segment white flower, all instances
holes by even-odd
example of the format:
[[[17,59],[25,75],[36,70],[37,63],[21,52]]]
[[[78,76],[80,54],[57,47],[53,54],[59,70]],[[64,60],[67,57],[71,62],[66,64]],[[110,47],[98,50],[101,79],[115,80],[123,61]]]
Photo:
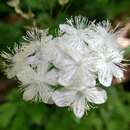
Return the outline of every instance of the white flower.
[[[71,41],[72,40],[67,38],[69,37],[65,35],[57,39],[57,41],[55,44],[55,52],[57,52],[57,54],[55,60],[53,61],[54,67],[55,65],[57,69],[58,67],[59,73],[59,78],[58,80],[59,84],[64,85],[62,86],[67,86],[71,84],[78,83],[89,86],[97,84],[96,83],[95,81],[96,77],[94,71],[94,66],[93,66],[95,62],[96,56],[92,53],[90,51],[85,44],[75,42]]]
[[[90,108],[90,107],[89,103],[100,104],[104,103],[105,102],[107,98],[107,94],[106,94],[105,90],[102,89],[97,87],[87,87],[89,88],[84,87],[82,90],[74,89],[68,89],[64,88],[57,90],[53,93],[52,97],[54,101],[57,106],[62,107],[71,106],[75,115],[77,118],[81,118],[84,115],[85,111],[85,110],[89,110]],[[79,87],[77,86],[76,86],[77,88]]]
[[[121,51],[122,49],[118,43],[117,40],[117,38],[119,31],[114,31],[117,29],[115,28],[116,29],[111,29],[111,25],[109,21],[105,21],[97,23],[92,22],[88,28],[89,28],[87,34],[88,32],[87,38],[87,42],[90,48],[94,50],[94,51],[98,50],[96,51],[102,51],[103,46],[104,47],[114,49],[118,51]]]
[[[33,28],[32,31],[28,31],[27,34],[27,36],[23,37],[25,40],[29,42],[27,46],[27,42],[26,44],[24,44],[23,48],[23,52],[27,54],[26,55],[28,59],[28,64],[42,64],[42,62],[47,61],[48,61],[48,53],[46,53],[46,51],[49,45],[52,40],[52,36],[50,35],[48,35],[48,29],[44,30],[40,30],[36,28]]]
[[[34,65],[43,64],[41,63],[48,60],[47,56],[47,52],[45,55],[43,50],[47,48],[47,46],[50,42],[52,40],[52,36],[48,36],[47,34],[47,30],[39,30],[35,28],[34,27],[30,33],[28,30],[27,35],[27,36],[23,38],[27,41],[25,42],[23,42],[21,46],[16,45],[15,47],[14,45],[14,50],[9,50],[10,53],[3,52],[2,57],[3,57],[11,64],[7,65],[7,69],[5,71],[7,74],[8,78],[11,78],[15,76],[20,72],[24,70],[24,67],[32,65]]]
[[[104,52],[105,53],[100,53],[99,56],[99,60],[97,62],[97,66],[96,64],[98,74],[98,78],[101,84],[103,84],[105,86],[110,86],[113,78],[113,76],[119,80],[122,80],[124,77],[123,70],[121,62],[123,60],[121,56],[122,56],[122,55],[115,51],[110,49],[109,51],[109,49],[105,51],[103,48]]]
[[[20,48],[17,46],[15,46],[14,49],[14,51],[9,50],[11,49],[8,50],[12,53],[8,53],[4,52],[2,53],[2,57],[6,59],[9,63],[8,65],[7,63],[7,68],[5,70],[6,73],[8,78],[12,78],[12,77],[16,76],[16,74],[20,72],[22,69],[23,71],[23,69],[26,65],[25,56],[24,58],[25,54],[24,56],[22,52],[21,54]]]
[[[41,101],[50,104],[54,103],[60,107],[71,107],[76,117],[80,118],[84,115],[85,111],[90,109],[91,104],[101,104],[105,102],[107,98],[106,91],[101,88],[95,87],[98,80],[102,85],[106,86],[110,86],[114,77],[120,80],[124,77],[123,72],[123,51],[117,42],[115,30],[111,30],[110,25],[108,21],[100,23],[90,22],[84,17],[80,16],[76,16],[76,17],[68,19],[65,24],[59,24],[59,36],[55,38],[48,34],[48,30],[41,30],[34,28],[30,31],[27,32],[27,36],[24,37],[25,41],[21,46],[15,46],[14,51],[9,50],[11,53],[2,52],[2,56],[10,63],[7,67],[5,71],[9,78],[16,76],[21,83],[21,89],[23,89],[23,99],[31,101]],[[62,88],[54,87],[58,84]]]
[[[68,18],[65,24],[61,24],[59,25],[60,31],[59,29],[60,35],[65,34],[72,38],[74,41],[75,42],[83,42],[87,44],[86,41],[88,40],[86,40],[88,33],[88,29],[89,29],[88,27],[90,24],[87,19],[86,17],[80,16],[74,16],[76,17],[71,17],[69,20]]]
[[[91,28],[89,32],[87,33],[89,34],[88,39],[88,45],[90,49],[96,53],[97,53],[97,63],[95,66],[97,70],[98,74],[98,78],[101,84],[102,84],[105,86],[110,86],[113,78],[113,76],[119,80],[123,79],[124,75],[123,76],[123,71],[121,62],[123,61],[123,52],[118,43],[117,44],[116,33],[113,32],[115,31],[110,31],[110,24],[107,20],[107,22],[105,22],[97,24],[93,24],[89,27]]]
[[[35,68],[28,67],[24,68],[24,70],[17,75],[18,78],[22,83],[24,87],[23,99],[28,100],[35,100],[37,101],[39,99],[43,99],[41,100],[45,103],[53,103],[52,99],[51,98],[52,94],[54,90],[53,89],[50,85],[56,85],[57,83],[57,76],[58,76],[56,71],[57,70],[53,69],[50,71],[48,71],[48,64],[44,63],[43,65],[40,65]]]

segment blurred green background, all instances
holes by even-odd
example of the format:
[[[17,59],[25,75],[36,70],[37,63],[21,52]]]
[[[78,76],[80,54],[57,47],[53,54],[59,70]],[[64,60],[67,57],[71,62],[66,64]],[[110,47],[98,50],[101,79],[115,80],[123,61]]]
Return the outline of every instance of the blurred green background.
[[[107,89],[108,93],[108,101],[104,104],[97,107],[88,112],[88,115],[85,115],[83,119],[79,120],[74,117],[73,113],[66,108],[59,108],[53,105],[46,105],[42,103],[36,103],[26,102],[22,100],[22,95],[17,86],[18,86],[14,81],[6,79],[6,77],[2,71],[1,58],[0,61],[0,130],[130,130],[130,85],[129,81],[122,84],[115,85]],[[24,35],[27,30],[34,26],[37,26],[41,28],[50,28],[50,33],[55,35],[59,24],[64,22],[66,18],[68,18],[71,16],[80,15],[87,16],[90,20],[94,20],[101,21],[105,19],[109,19],[114,25],[119,23],[123,26],[130,22],[130,0],[20,0],[22,1],[16,0],[7,1],[5,0],[0,0],[0,51],[5,51],[9,47],[13,48],[14,43],[20,43],[22,35]],[[130,48],[126,50],[128,51],[127,56],[129,57]]]

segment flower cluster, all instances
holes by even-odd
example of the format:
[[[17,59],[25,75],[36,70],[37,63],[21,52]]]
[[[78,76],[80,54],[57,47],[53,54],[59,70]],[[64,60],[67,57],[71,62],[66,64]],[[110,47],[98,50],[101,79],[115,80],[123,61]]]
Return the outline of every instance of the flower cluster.
[[[100,23],[93,22],[89,22],[85,17],[77,16],[67,19],[66,23],[59,25],[59,31],[58,36],[54,38],[50,35],[48,35],[48,30],[41,30],[34,28],[31,32],[27,32],[27,36],[24,37],[25,41],[20,47],[15,47],[15,50],[13,54],[3,53],[2,56],[11,62],[5,71],[10,79],[11,78],[16,76],[21,83],[21,87],[23,90],[23,99],[27,100],[36,101],[41,101],[48,104],[55,104],[60,107],[71,107],[76,117],[79,118],[83,117],[84,113],[88,110],[95,104],[101,104],[105,102],[107,98],[106,91],[97,84],[100,84],[106,87],[111,86],[113,77],[121,81],[124,77],[123,72],[123,50],[117,42],[117,33],[111,29],[111,25],[108,21],[104,21]]]

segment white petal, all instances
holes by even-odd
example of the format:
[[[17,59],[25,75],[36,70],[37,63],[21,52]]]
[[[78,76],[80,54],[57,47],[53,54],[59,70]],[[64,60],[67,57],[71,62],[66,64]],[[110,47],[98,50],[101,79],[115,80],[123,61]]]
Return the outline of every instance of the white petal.
[[[67,89],[59,89],[61,90],[56,90],[52,96],[52,98],[57,106],[63,107],[67,106],[71,106],[69,105],[74,101],[75,97],[76,91]]]
[[[83,93],[85,94],[86,98],[89,102],[97,104],[101,104],[105,102],[107,99],[107,95],[106,91],[98,87],[90,87],[92,88],[87,88],[86,91],[85,89]]]
[[[60,50],[58,50],[57,53],[55,60],[54,59],[53,63],[58,69],[62,69],[69,66],[74,64],[73,60],[68,56],[64,54],[65,53]],[[60,44],[60,43],[59,42],[59,44]]]
[[[82,80],[85,86],[92,87],[90,86],[95,86],[96,84],[96,77],[93,73],[87,72],[87,70],[83,72],[82,76]]]
[[[57,71],[54,69],[46,73],[45,78],[45,82],[51,85],[56,85],[57,83],[58,75],[58,71]]]
[[[60,24],[59,27],[60,27],[60,31],[64,33],[72,34],[76,32],[76,29],[66,24]]]
[[[83,54],[88,52],[88,50],[86,46],[80,39],[80,38],[77,37],[77,36],[73,38],[69,36],[64,35],[64,36],[61,37],[60,42],[62,44],[59,44],[60,49],[66,54],[70,56],[73,60],[77,62],[81,60],[83,56]]]
[[[56,39],[52,39],[54,40],[52,41],[47,44],[42,48],[41,49],[41,55],[40,55],[42,58],[43,59],[46,61],[51,61],[55,59],[56,58],[58,54],[57,55],[58,51],[55,45],[56,42],[57,44],[57,38],[54,38]]]
[[[68,66],[70,67],[66,67],[65,70],[61,71],[59,75],[59,81],[58,79],[59,84],[64,85],[62,86],[67,86],[71,84],[72,82],[73,77],[76,72],[76,67],[74,66]],[[63,67],[63,69],[64,69],[64,68]]]
[[[96,82],[95,75],[93,75],[89,72],[86,71],[88,70],[83,71],[83,70],[78,68],[78,72],[77,70],[76,73],[73,77],[72,82],[73,83],[69,85],[68,88],[72,88],[77,90],[81,90],[86,87],[89,87],[97,85],[96,84]]]
[[[28,65],[31,64],[37,63],[36,55],[34,56],[27,57],[26,62]]]
[[[98,71],[98,78],[101,84],[107,87],[111,85],[112,79],[113,78],[112,75],[110,68],[108,67],[111,67],[105,64],[101,64],[101,65]]]
[[[108,49],[108,53],[107,51],[108,55],[108,57],[110,57],[112,62],[115,63],[120,63],[122,61],[123,57],[123,54],[122,56],[121,52],[116,51],[118,50]]]
[[[33,82],[34,81],[35,73],[36,72],[32,71],[34,70],[29,67],[25,67],[23,70],[22,72],[21,70],[21,72],[17,74],[18,79],[24,84],[29,84]]]
[[[75,100],[72,106],[73,107],[73,111],[76,117],[79,118],[83,117],[85,110],[85,97],[82,96],[82,97],[77,98],[77,100]]]
[[[110,65],[113,67],[111,67],[113,75],[118,79],[120,80],[124,78],[124,74],[122,69],[116,65],[114,64]]]
[[[93,34],[94,33],[90,34],[88,39],[86,40],[89,46],[92,50],[99,51],[101,50],[104,42],[104,39],[101,38],[97,35],[96,37],[95,33]]]
[[[53,103],[52,99],[52,95],[54,91],[50,86],[43,84],[39,84],[39,95],[43,102],[45,103],[52,104]],[[37,85],[37,87],[38,87],[38,86]]]
[[[23,99],[28,101],[33,100],[37,100],[38,96],[37,98],[38,94],[38,91],[37,93],[36,86],[34,85],[30,85],[26,87],[23,94]]]
[[[83,68],[86,73],[89,73],[87,72],[89,71],[94,73],[97,72],[96,69],[96,65],[98,61],[98,57],[99,58],[97,53],[96,52],[92,52],[94,53],[91,53],[83,59],[84,65],[83,63]],[[85,70],[89,70],[87,71]]]
[[[48,63],[47,62],[43,62],[42,64],[37,65],[37,74],[41,76],[44,76],[48,70]]]

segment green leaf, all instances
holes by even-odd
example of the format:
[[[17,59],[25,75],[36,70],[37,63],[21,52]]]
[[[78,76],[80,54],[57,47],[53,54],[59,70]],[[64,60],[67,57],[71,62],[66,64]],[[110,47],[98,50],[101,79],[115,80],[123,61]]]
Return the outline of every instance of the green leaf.
[[[0,127],[4,127],[3,128],[7,126],[8,126],[11,121],[11,120],[15,114],[16,113],[16,109],[14,104],[10,103],[7,103],[0,106]]]

